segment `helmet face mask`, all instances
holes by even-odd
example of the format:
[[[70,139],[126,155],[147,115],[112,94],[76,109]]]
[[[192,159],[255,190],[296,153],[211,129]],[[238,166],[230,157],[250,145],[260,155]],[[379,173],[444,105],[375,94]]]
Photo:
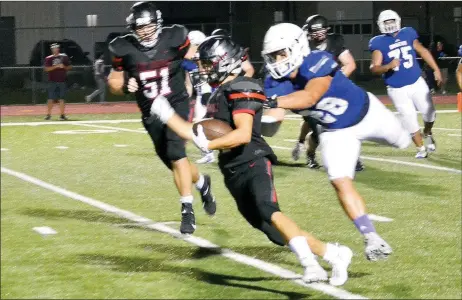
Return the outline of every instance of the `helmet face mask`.
[[[127,19],[128,26],[136,37],[142,46],[150,48],[154,47],[157,43],[159,35],[162,29],[163,22],[161,12],[155,8],[154,2],[138,2],[132,6],[130,15]]]
[[[207,82],[213,87],[216,87],[222,83],[226,78],[232,74],[236,74],[240,69],[243,55],[241,47],[233,42],[229,37],[223,36],[216,36],[208,39],[199,46],[199,73],[202,78],[207,78]]]
[[[391,10],[386,10],[381,12],[378,18],[377,24],[381,33],[384,34],[391,34],[395,33],[401,29],[401,19],[399,15],[395,12]]]
[[[281,23],[271,27],[267,32],[265,36],[262,54],[267,70],[273,78],[278,79],[289,76],[292,72],[302,64],[304,57],[308,55],[310,51],[307,38],[304,31],[296,25],[288,23]]]
[[[328,23],[327,19],[323,16],[319,15],[313,15],[309,17],[308,17],[302,29],[304,30],[310,39],[316,42],[320,43],[326,40],[328,31],[331,27],[328,27]]]

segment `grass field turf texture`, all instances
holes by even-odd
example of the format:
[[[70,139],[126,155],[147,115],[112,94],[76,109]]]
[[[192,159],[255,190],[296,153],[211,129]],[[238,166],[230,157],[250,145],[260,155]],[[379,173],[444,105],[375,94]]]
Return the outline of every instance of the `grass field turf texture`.
[[[250,299],[263,298],[295,299],[304,298],[334,298],[325,294],[234,261],[166,234],[143,228],[127,220],[6,174],[1,173],[1,202],[1,272],[2,298],[242,298]],[[461,298],[461,174],[456,172],[461,170],[461,113],[438,114],[436,123],[434,133],[439,149],[426,160],[416,160],[414,146],[403,151],[364,142],[362,156],[450,168],[455,171],[438,170],[387,162],[365,160],[366,170],[357,174],[356,185],[366,200],[369,213],[392,218],[392,222],[375,224],[378,231],[393,247],[394,252],[388,261],[372,263],[364,259],[362,238],[343,212],[328,181],[324,169],[312,170],[291,161],[290,152],[294,142],[283,141],[297,137],[300,120],[286,120],[277,136],[267,139],[270,145],[281,147],[275,149],[282,164],[273,169],[281,208],[303,228],[312,232],[325,241],[339,242],[352,248],[355,254],[350,270],[350,280],[341,288],[348,292],[370,298]],[[1,126],[2,167],[24,173],[68,190],[106,203],[158,222],[178,222],[180,218],[180,205],[170,174],[154,153],[151,141],[141,128],[141,123],[103,123],[86,126],[62,123],[56,125],[36,126]],[[212,175],[213,189],[218,201],[217,217],[210,218],[202,211],[199,195],[195,193],[195,204],[198,229],[194,235],[233,251],[263,260],[300,274],[302,270],[289,250],[270,243],[264,235],[249,226],[236,210],[234,201],[225,188],[217,165],[200,166],[201,171]],[[72,120],[137,119],[139,114],[115,114],[111,115],[75,115]],[[57,134],[52,132],[66,130],[111,130],[105,127],[128,129],[109,133]],[[31,230],[37,226],[48,226],[56,230],[58,234],[44,237]],[[2,117],[2,122],[19,122],[42,121],[41,117]],[[199,152],[190,144],[188,150],[193,161],[199,157]],[[439,105],[437,109],[455,109],[454,105]],[[177,230],[178,223],[168,224]],[[69,148],[57,149],[61,145]]]

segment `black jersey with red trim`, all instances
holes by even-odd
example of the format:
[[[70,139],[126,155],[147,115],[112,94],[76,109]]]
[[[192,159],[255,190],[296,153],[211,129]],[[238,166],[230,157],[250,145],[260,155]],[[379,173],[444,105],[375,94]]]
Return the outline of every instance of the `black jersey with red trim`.
[[[315,41],[311,40],[309,42],[310,49],[315,50],[320,50],[325,51],[331,53],[334,57],[334,58],[338,63],[338,58],[343,52],[347,50],[344,44],[344,40],[343,36],[336,34],[329,34],[326,39],[321,43],[316,43]]]
[[[253,124],[251,141],[247,144],[230,149],[221,151],[219,157],[219,163],[220,167],[231,168],[256,159],[260,157],[267,157],[275,163],[276,157],[271,148],[261,136],[261,120],[263,113],[263,103],[266,99],[262,86],[256,79],[240,76],[233,80],[224,84],[216,89],[210,97],[207,106],[207,113],[206,117],[211,118],[218,119],[227,123],[234,129],[236,128],[233,119],[233,115],[244,113],[249,114],[253,116]]]
[[[146,48],[142,46],[134,35],[130,34],[115,38],[109,45],[109,49],[113,57],[113,68],[117,71],[126,71],[128,78],[135,77],[140,88],[135,94],[138,105],[144,117],[150,117],[150,108],[154,99],[159,95],[163,95],[172,103],[183,101],[188,101],[188,94],[185,85],[185,72],[181,65],[184,57],[189,48],[190,43],[188,37],[186,28],[180,25],[174,25],[170,27],[164,27],[159,35],[157,44],[152,48]]]

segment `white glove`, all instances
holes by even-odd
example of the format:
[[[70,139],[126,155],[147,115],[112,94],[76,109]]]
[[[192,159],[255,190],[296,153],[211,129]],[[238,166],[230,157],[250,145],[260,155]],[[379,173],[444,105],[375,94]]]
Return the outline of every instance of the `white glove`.
[[[158,117],[162,123],[166,124],[171,117],[172,117],[175,112],[168,101],[164,96],[160,95],[159,94],[154,100],[151,106],[150,111],[151,115],[154,115]]]
[[[202,125],[198,125],[197,128],[197,136],[194,132],[194,130],[192,130],[192,135],[193,141],[197,148],[203,152],[206,153],[208,153],[212,151],[208,149],[209,142],[210,142],[204,134]]]
[[[134,79],[133,77],[129,79],[127,86],[127,88],[130,93],[134,93],[134,92],[138,91],[139,87],[137,82],[135,78]]]

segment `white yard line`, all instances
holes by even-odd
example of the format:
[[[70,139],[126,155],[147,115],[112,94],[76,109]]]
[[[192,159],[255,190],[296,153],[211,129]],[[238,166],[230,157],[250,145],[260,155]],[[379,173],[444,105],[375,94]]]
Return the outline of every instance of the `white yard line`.
[[[404,165],[413,166],[424,168],[432,169],[436,170],[445,171],[453,173],[462,174],[462,170],[455,169],[451,168],[429,165],[417,163],[403,161],[399,160],[389,159],[380,158],[365,156],[360,156],[360,158],[367,160],[372,160],[376,161],[392,163]],[[292,150],[292,148],[273,145],[271,145],[271,148],[277,149],[288,150]]]
[[[461,137],[462,135],[462,134],[447,134],[448,136],[452,136]]]
[[[73,192],[46,182],[23,173],[17,172],[7,168],[1,167],[1,172],[7,174],[70,198],[90,205],[106,212],[110,212],[124,218],[142,225],[147,228],[171,235],[173,237],[182,239],[187,242],[202,248],[215,249],[220,250],[220,255],[245,265],[253,267],[281,278],[288,279],[297,284],[310,289],[316,290],[325,294],[341,299],[368,299],[362,296],[350,293],[342,289],[334,287],[330,285],[322,283],[307,284],[300,279],[302,276],[291,271],[270,263],[238,253],[228,249],[223,249],[207,240],[196,236],[184,236],[178,231],[164,224],[155,222],[147,218],[137,215],[133,213],[94,199]]]
[[[57,234],[57,233],[53,228],[45,226],[41,227],[33,227],[32,229],[38,233],[42,235],[50,235]]]
[[[386,217],[372,214],[368,214],[369,219],[377,222],[392,222],[393,220],[393,219]]]
[[[118,127],[107,126],[97,125],[86,124],[80,123],[82,124],[77,124],[75,125],[81,126],[97,128],[106,129],[111,129],[121,131],[132,132],[136,133],[140,133],[145,134],[146,132],[146,130],[142,131],[140,130],[136,130],[124,128]]]

